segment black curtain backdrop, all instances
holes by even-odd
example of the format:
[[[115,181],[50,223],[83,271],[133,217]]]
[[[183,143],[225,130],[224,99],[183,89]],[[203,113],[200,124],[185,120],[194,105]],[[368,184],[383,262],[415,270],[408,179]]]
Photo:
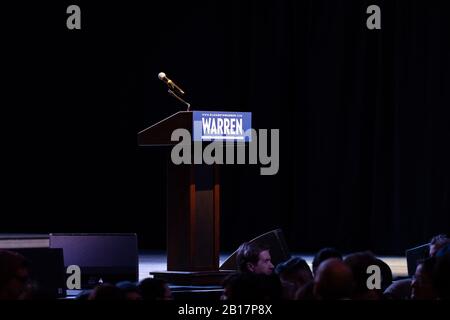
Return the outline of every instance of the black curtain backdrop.
[[[450,22],[447,1],[351,1],[347,0],[273,1],[204,1],[155,2],[39,1],[2,6],[2,97],[1,101],[2,185],[1,232],[137,232],[142,249],[165,249],[166,148],[138,148],[136,141],[137,132],[184,107],[169,95],[156,75],[162,70],[185,89],[196,110],[252,111],[254,128],[281,129],[280,170],[276,176],[259,176],[259,166],[223,166],[222,171],[222,250],[233,250],[242,242],[277,227],[283,228],[291,251],[314,252],[323,246],[333,246],[345,252],[368,249],[378,254],[402,254],[406,248],[425,243],[432,235],[450,230],[450,44]],[[79,32],[66,29],[66,7],[77,3],[81,8],[82,28]],[[382,11],[382,30],[368,30],[366,8],[372,4],[378,4]]]

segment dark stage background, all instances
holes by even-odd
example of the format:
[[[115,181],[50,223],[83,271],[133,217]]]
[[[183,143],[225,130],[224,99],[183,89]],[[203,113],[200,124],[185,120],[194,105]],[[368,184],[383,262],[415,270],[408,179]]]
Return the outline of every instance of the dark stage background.
[[[279,128],[281,139],[280,170],[276,176],[259,176],[259,166],[223,166],[222,250],[233,250],[242,242],[277,227],[283,228],[291,251],[313,252],[324,246],[333,246],[345,252],[369,248],[378,254],[402,254],[406,248],[421,244],[437,233],[449,231],[450,221],[450,49],[450,21],[447,1],[322,1],[227,1],[124,1],[115,3],[94,1],[39,1],[2,6],[2,111],[1,232],[137,232],[142,249],[165,249],[165,148],[143,149],[136,145],[136,132],[185,107],[167,94],[164,84],[157,79],[158,72],[164,71],[188,92],[188,98],[196,109],[252,111],[254,128]],[[81,5],[82,31],[69,31],[66,27],[66,7],[71,4]],[[366,27],[366,8],[372,4],[380,5],[382,12],[382,30],[369,31]]]

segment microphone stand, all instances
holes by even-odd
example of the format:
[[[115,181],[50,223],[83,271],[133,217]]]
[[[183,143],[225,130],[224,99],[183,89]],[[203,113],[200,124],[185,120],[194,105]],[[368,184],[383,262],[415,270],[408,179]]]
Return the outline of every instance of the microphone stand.
[[[190,104],[177,95],[175,92],[170,89],[169,88],[168,93],[171,95],[186,105],[187,105],[187,111],[190,111]]]

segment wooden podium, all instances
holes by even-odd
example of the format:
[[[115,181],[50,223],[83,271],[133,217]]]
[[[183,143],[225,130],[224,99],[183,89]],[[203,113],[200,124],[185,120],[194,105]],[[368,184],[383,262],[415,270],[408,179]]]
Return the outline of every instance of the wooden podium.
[[[219,271],[220,193],[219,169],[217,165],[196,164],[188,164],[174,165],[171,160],[169,151],[167,170],[167,272],[150,272],[156,278],[161,278],[173,284],[186,285],[219,285],[225,276],[231,272]],[[180,111],[138,133],[138,146],[172,146],[178,143],[171,140],[172,131],[181,128],[188,130],[192,138],[193,113],[189,111]]]

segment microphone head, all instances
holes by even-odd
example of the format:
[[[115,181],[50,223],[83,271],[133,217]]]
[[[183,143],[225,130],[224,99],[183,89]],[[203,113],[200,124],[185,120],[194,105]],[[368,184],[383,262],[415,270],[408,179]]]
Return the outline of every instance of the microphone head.
[[[166,74],[164,72],[160,72],[158,75],[158,77],[160,80],[164,80],[166,78]]]

